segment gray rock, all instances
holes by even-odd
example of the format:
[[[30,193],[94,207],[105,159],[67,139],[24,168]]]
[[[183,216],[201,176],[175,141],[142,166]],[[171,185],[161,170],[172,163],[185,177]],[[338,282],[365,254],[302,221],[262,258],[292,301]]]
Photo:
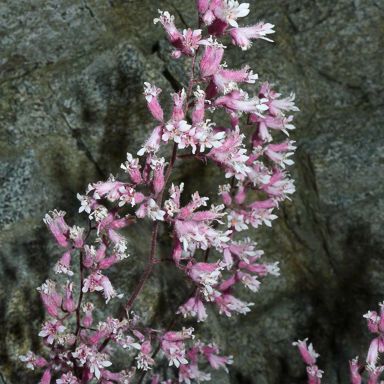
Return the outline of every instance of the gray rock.
[[[384,45],[384,6],[377,0],[352,0],[281,1],[251,0],[253,13],[248,22],[264,19],[276,24],[275,45],[260,40],[246,53],[230,47],[228,63],[237,67],[249,62],[263,81],[268,79],[284,92],[295,91],[301,112],[297,117],[297,131],[292,135],[299,145],[294,172],[298,190],[292,202],[285,204],[273,229],[259,231],[254,235],[265,250],[267,259],[281,261],[281,278],[266,280],[259,295],[244,294],[245,299],[256,302],[252,314],[226,320],[210,312],[210,322],[197,331],[211,336],[236,358],[228,376],[214,376],[214,383],[300,383],[305,381],[305,369],[291,343],[295,339],[309,336],[321,354],[319,363],[326,372],[325,383],[348,383],[348,359],[365,353],[370,339],[361,315],[384,298],[383,278],[384,171],[383,56],[379,51]],[[38,330],[44,316],[35,288],[48,276],[58,254],[42,223],[44,212],[54,208],[66,209],[69,222],[77,220],[76,192],[84,190],[87,184],[116,172],[127,151],[136,151],[153,126],[142,96],[142,82],[155,81],[167,94],[185,82],[187,62],[169,60],[163,32],[151,22],[160,7],[177,15],[179,25],[196,23],[192,4],[183,1],[119,0],[36,0],[29,2],[14,0],[0,4],[0,178],[1,182],[0,253],[0,371],[8,383],[30,383],[38,380],[18,364],[18,355],[30,349],[39,350]],[[142,315],[157,324],[168,324],[177,303],[189,293],[180,276],[160,267],[140,301]],[[112,280],[128,293],[140,273],[147,250],[142,240],[149,231],[145,225],[129,231],[132,258],[124,262],[124,271],[112,271]],[[176,169],[175,179],[185,181],[188,193],[198,188],[212,198],[220,176],[214,169],[187,162]],[[160,238],[161,251],[166,253],[168,237],[165,232]]]

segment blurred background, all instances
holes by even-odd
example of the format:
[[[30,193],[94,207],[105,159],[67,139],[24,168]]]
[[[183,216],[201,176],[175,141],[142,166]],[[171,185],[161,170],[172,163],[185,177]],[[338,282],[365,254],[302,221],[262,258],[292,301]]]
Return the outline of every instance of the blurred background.
[[[331,384],[348,383],[348,360],[357,355],[364,357],[370,341],[362,315],[384,300],[384,6],[383,0],[248,0],[252,9],[246,24],[262,20],[276,24],[275,44],[259,40],[246,53],[235,47],[228,48],[227,63],[234,68],[249,63],[262,81],[269,80],[284,94],[294,90],[301,112],[295,116],[297,128],[292,137],[298,144],[294,174],[298,191],[291,202],[283,205],[273,229],[258,230],[255,236],[269,259],[280,261],[282,276],[265,280],[260,293],[242,296],[256,303],[249,316],[226,319],[213,313],[201,332],[211,335],[235,361],[228,376],[214,376],[213,383],[240,384],[305,383],[305,368],[291,342],[309,336],[321,356],[318,364],[326,371],[324,382]],[[57,257],[57,251],[42,222],[45,212],[55,208],[66,210],[69,223],[74,223],[78,205],[75,193],[84,191],[88,183],[103,179],[117,171],[128,150],[135,153],[153,126],[142,95],[143,81],[151,81],[163,88],[165,95],[185,85],[185,62],[168,60],[169,51],[162,28],[151,23],[159,8],[175,14],[178,27],[197,26],[193,1],[113,0],[2,0],[0,4],[0,303],[0,379],[9,384],[38,382],[19,364],[17,356],[30,349],[39,350],[38,329],[44,317],[36,289],[47,277]],[[180,277],[165,272],[154,275],[148,292],[141,299],[147,316],[157,323],[165,323],[187,290],[179,284]],[[128,291],[142,269],[139,261],[147,250],[147,229],[144,225],[131,233],[131,258],[112,281]],[[214,195],[218,183],[214,172],[195,163],[187,163],[177,169],[176,178],[185,182],[189,191],[199,187],[203,194]]]

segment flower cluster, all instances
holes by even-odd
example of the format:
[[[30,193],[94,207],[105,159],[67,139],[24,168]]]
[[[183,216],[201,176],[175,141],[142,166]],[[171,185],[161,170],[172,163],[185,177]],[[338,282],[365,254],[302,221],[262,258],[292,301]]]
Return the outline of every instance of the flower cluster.
[[[191,74],[188,89],[182,89],[171,95],[172,108],[168,116],[162,106],[161,89],[150,83],[144,83],[144,95],[148,109],[155,122],[153,131],[135,156],[129,153],[121,168],[124,174],[89,184],[84,194],[78,194],[80,213],[87,214],[88,228],[68,225],[63,211],[53,211],[43,219],[63,253],[54,268],[58,281],[48,280],[38,289],[48,317],[39,334],[49,354],[47,360],[30,352],[20,358],[32,369],[45,368],[41,383],[84,383],[97,382],[102,384],[142,382],[146,371],[153,369],[164,359],[174,368],[175,378],[163,383],[190,383],[210,380],[211,375],[202,370],[208,365],[213,369],[226,368],[232,361],[232,357],[221,356],[215,343],[196,341],[193,328],[169,329],[154,329],[146,326],[132,309],[158,263],[168,261],[184,275],[194,293],[178,306],[174,325],[185,317],[194,317],[199,322],[206,321],[211,307],[226,316],[248,313],[253,304],[239,299],[237,288],[243,286],[256,293],[264,277],[279,274],[278,263],[262,262],[263,251],[243,232],[265,226],[270,227],[277,217],[276,209],[296,190],[286,168],[293,164],[294,142],[285,138],[294,127],[292,113],[298,110],[294,103],[294,94],[284,98],[266,82],[256,85],[258,77],[249,66],[230,70],[223,60],[226,47],[220,39],[227,37],[235,45],[246,51],[255,39],[271,40],[266,36],[274,32],[272,24],[261,22],[253,26],[240,27],[238,21],[249,14],[249,4],[230,0],[197,0],[200,29],[178,30],[173,15],[163,10],[154,22],[162,25],[173,48],[172,57],[176,59],[185,56],[191,58]],[[122,269],[129,260],[127,232],[139,220],[149,220],[152,226],[149,254],[146,267],[134,290],[123,300],[124,294],[115,289],[107,271],[118,263]],[[196,191],[189,200],[182,196],[184,184],[171,183],[172,170],[176,163],[189,158],[222,169],[223,175],[215,205]],[[121,315],[104,317],[96,309],[100,293],[107,304],[112,300],[121,300],[123,310]],[[171,257],[164,258],[157,254],[158,229],[162,224],[172,240]],[[132,355],[133,364],[120,372],[113,369],[113,351],[121,349]],[[220,109],[228,118],[216,125],[214,113]],[[161,157],[164,147],[173,147],[170,158]],[[253,130],[251,137],[246,137],[241,127],[245,124]],[[160,377],[155,372],[151,383],[161,383]]]
[[[384,370],[384,365],[380,364],[380,354],[384,352],[384,303],[379,303],[380,308],[380,312],[373,311],[369,311],[363,316],[367,321],[368,330],[376,336],[371,342],[368,351],[365,363],[359,362],[359,357],[357,356],[349,361],[350,381],[351,384],[362,384],[365,374],[367,377],[367,384],[378,384],[384,382],[380,379]],[[312,344],[306,345],[307,338],[303,341],[299,341],[292,344],[299,346],[298,347],[302,358],[307,366],[308,384],[321,384],[321,379],[324,372],[318,369],[316,364],[316,360],[319,355],[314,350]]]
[[[314,349],[312,343],[307,346],[307,339],[303,340],[299,340],[293,343],[293,345],[298,347],[301,356],[304,362],[307,366],[308,384],[320,384],[322,376],[324,372],[317,367],[316,362],[319,355]]]

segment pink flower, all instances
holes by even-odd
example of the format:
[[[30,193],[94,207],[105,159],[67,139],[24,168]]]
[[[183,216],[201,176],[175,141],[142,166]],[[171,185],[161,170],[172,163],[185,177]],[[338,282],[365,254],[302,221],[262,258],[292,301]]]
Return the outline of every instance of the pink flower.
[[[76,305],[73,298],[73,283],[68,281],[67,282],[65,289],[65,296],[63,300],[63,305],[62,303],[63,310],[70,313],[75,311],[76,309]]]
[[[184,120],[177,121],[171,121],[166,124],[164,132],[162,136],[163,141],[167,142],[171,139],[176,143],[177,143],[179,148],[184,148],[189,144],[186,144],[186,140],[188,133],[191,129],[191,125],[190,125]]]
[[[221,146],[212,149],[207,155],[207,157],[216,162],[225,169],[227,179],[228,178],[234,176],[240,180],[245,178],[250,170],[246,163],[247,163],[248,157],[246,154],[246,150],[243,143],[244,135],[240,134],[238,128],[234,131],[229,132]]]
[[[254,84],[258,77],[258,74],[253,74],[252,70],[250,70],[247,66],[240,70],[235,70],[221,69],[213,75],[213,81],[220,92],[225,94],[237,88],[239,83],[245,83]]]
[[[32,351],[28,351],[26,355],[20,355],[19,357],[20,361],[21,361],[26,364],[26,367],[32,370],[36,368],[40,368],[44,367],[48,364],[46,360],[42,357],[35,355]]]
[[[277,262],[270,264],[265,264],[253,263],[253,258],[250,258],[249,262],[241,261],[239,262],[239,266],[240,268],[248,270],[250,272],[255,273],[262,277],[267,275],[270,274],[275,276],[279,276],[280,271],[278,266],[278,262]]]
[[[367,384],[378,384],[378,381],[381,375],[384,370],[384,366],[377,366],[369,364],[367,367],[367,370],[369,374],[369,379]]]
[[[188,274],[191,279],[196,282],[205,285],[211,286],[217,284],[218,279],[221,273],[221,267],[216,263],[205,263],[201,262],[188,266]]]
[[[163,110],[158,100],[158,97],[162,90],[159,88],[145,81],[144,86],[144,94],[147,102],[148,108],[154,118],[159,121],[162,122],[164,118],[164,115]]]
[[[200,148],[200,152],[204,152],[208,148],[217,148],[221,146],[224,140],[225,136],[225,132],[221,131],[214,130],[215,123],[211,123],[209,119],[208,120],[196,124],[193,130],[190,135],[189,139],[187,143],[192,147],[192,153],[195,154],[197,146]]]
[[[226,293],[218,295],[213,299],[218,307],[220,314],[225,314],[227,317],[231,317],[233,313],[245,314],[251,311],[249,307],[254,305],[254,303],[247,303],[240,300],[236,298],[232,295]]]
[[[84,228],[77,226],[72,226],[74,227],[70,227],[69,238],[70,238],[72,242],[74,247],[78,249],[82,248],[84,244],[84,237],[85,239],[84,230],[85,232]]]
[[[197,0],[196,3],[197,9],[200,14],[204,14],[208,9],[210,4],[210,0]]]
[[[349,361],[350,373],[350,378],[351,384],[361,384],[362,380],[362,379],[361,375],[359,371],[361,367],[360,366],[358,361],[358,357],[356,357],[356,358]]]
[[[205,100],[206,95],[204,91],[200,89],[199,85],[194,93],[195,99],[196,97],[194,108],[192,112],[192,119],[193,125],[199,124],[200,123],[204,121],[205,111],[205,106],[206,98]]]
[[[163,339],[161,342],[161,349],[164,354],[169,361],[169,366],[175,366],[176,368],[180,367],[181,364],[186,364],[189,362],[188,361],[185,357],[185,347],[184,343],[179,341],[177,342],[170,341]]]
[[[229,365],[233,363],[233,357],[231,356],[220,356],[218,355],[219,351],[216,345],[212,344],[208,345],[204,346],[203,345],[201,349],[204,356],[208,361],[211,367],[216,370],[222,368],[227,372],[228,372],[227,365]]]
[[[379,330],[380,316],[379,317],[376,311],[368,311],[363,317],[367,319],[367,325],[370,332],[374,333],[378,333]]]
[[[177,236],[179,240],[183,245],[184,250],[187,251],[194,252],[198,248],[205,250],[210,246],[214,246],[214,247],[219,249],[229,240],[228,235],[231,231],[223,232],[214,229],[207,223],[190,220],[186,221],[182,220],[175,220],[175,231]]]
[[[199,47],[199,45],[201,38],[201,29],[193,30],[189,28],[188,29],[184,29],[180,39],[173,45],[177,48],[172,53],[172,57],[177,59],[183,54],[189,56],[194,56],[196,52]]]
[[[88,356],[87,366],[89,369],[90,373],[94,375],[97,379],[100,379],[102,371],[107,367],[111,366],[112,364],[108,359],[108,355],[101,353],[93,353]]]
[[[40,293],[42,301],[46,310],[48,314],[54,317],[58,317],[58,311],[61,307],[62,299],[61,295],[58,294],[56,290],[56,286],[54,282],[48,279],[42,286],[37,288]]]
[[[184,89],[183,89],[179,92],[175,93],[172,95],[173,99],[173,108],[171,121],[175,123],[180,121],[184,119],[185,117],[184,108],[184,104],[186,100],[186,93]]]
[[[107,355],[103,353],[100,353],[90,348],[83,344],[78,346],[74,352],[71,353],[73,357],[78,360],[80,366],[84,366],[88,369],[90,374],[91,379],[93,375],[98,379],[100,379],[102,370],[107,367],[111,366],[113,364],[107,359]]]
[[[143,147],[139,150],[137,154],[140,156],[143,156],[145,152],[146,153],[156,153],[160,147],[160,143],[162,134],[162,126],[157,126],[152,133],[148,139],[145,143]]]
[[[200,63],[200,71],[203,78],[211,76],[215,74],[219,69],[220,64],[223,57],[224,53],[225,46],[224,46],[211,38],[207,40],[201,41],[201,44],[205,45],[205,49],[202,57]]]
[[[221,195],[223,202],[226,206],[230,206],[232,202],[232,198],[230,194],[231,188],[230,184],[226,184],[224,185],[220,185],[219,188],[219,195]]]
[[[201,322],[206,320],[207,316],[206,310],[202,301],[196,296],[191,298],[178,309],[178,313],[182,314],[185,317],[189,316],[196,317],[198,322]]]
[[[91,326],[93,322],[93,314],[94,306],[92,303],[88,302],[82,306],[82,310],[84,313],[84,315],[82,319],[83,325],[83,326],[87,328],[91,327]]]
[[[246,190],[244,186],[239,184],[237,192],[235,196],[235,200],[236,204],[241,205],[243,204],[246,198]]]
[[[154,199],[149,199],[149,200],[142,204],[136,212],[136,216],[140,218],[142,218],[146,216],[153,220],[154,221],[158,220],[160,221],[164,221],[164,219],[165,211],[161,210],[157,204]]]
[[[154,192],[155,192],[156,197],[163,189],[165,184],[164,175],[164,168],[166,164],[164,158],[155,158],[155,157],[151,159],[151,167],[153,170],[153,179],[152,183]]]
[[[42,377],[39,383],[40,384],[50,384],[51,382],[51,377],[52,377],[50,369],[46,369],[44,372]]]
[[[67,274],[68,276],[72,276],[73,274],[70,267],[71,261],[71,253],[70,251],[66,251],[62,256],[55,266],[54,269],[55,273],[62,274],[60,273]]]
[[[97,200],[102,199],[100,198],[105,198],[112,202],[119,200],[121,193],[122,188],[124,188],[125,184],[119,181],[116,181],[113,175],[111,175],[106,182],[99,182],[88,185],[87,193],[93,192],[93,197]]]
[[[280,200],[287,198],[287,196],[295,192],[295,187],[293,183],[293,180],[286,178],[286,173],[276,170],[272,176],[267,183],[261,186],[261,189],[273,198]]]
[[[168,11],[164,11],[158,10],[159,14],[160,14],[159,18],[155,18],[154,20],[154,24],[156,24],[160,22],[164,28],[168,36],[169,41],[174,45],[176,44],[177,45],[182,38],[181,34],[176,27],[174,23],[174,16],[169,13]]]
[[[260,99],[256,97],[250,98],[246,92],[237,90],[232,90],[229,94],[220,97],[215,100],[215,106],[221,106],[233,111],[252,113],[260,114],[262,112],[268,110],[268,106],[265,103],[265,99]]]
[[[250,224],[255,228],[257,228],[261,225],[264,224],[269,227],[273,226],[272,225],[272,221],[278,218],[278,216],[274,214],[273,213],[274,208],[269,209],[265,209],[259,208],[261,209],[253,209],[246,217],[246,222]]]
[[[107,304],[111,298],[117,297],[121,298],[122,296],[117,294],[112,285],[110,281],[106,276],[102,275],[100,271],[97,271],[88,276],[84,281],[83,289],[82,290],[84,293],[89,292],[103,292]]]
[[[127,161],[121,165],[121,167],[125,172],[129,174],[131,179],[133,183],[138,184],[142,183],[142,178],[141,174],[140,169],[139,159],[135,158],[129,153],[127,153]]]
[[[64,374],[59,378],[61,379],[56,380],[56,384],[80,384],[80,381],[70,372]]]
[[[61,322],[55,319],[50,321],[45,322],[43,326],[41,331],[39,332],[39,336],[44,338],[48,344],[52,344],[55,340],[57,337],[59,333],[63,333],[66,328],[62,324]]]
[[[384,352],[384,341],[383,336],[379,336],[371,341],[366,360],[368,364],[375,365],[377,361],[379,354],[380,353]]]
[[[78,360],[80,366],[84,366],[85,362],[86,363],[88,356],[90,356],[93,352],[93,350],[89,347],[83,344],[80,344],[72,354],[72,356]]]
[[[65,223],[64,217],[66,213],[63,211],[59,211],[55,210],[49,213],[52,215],[46,214],[43,220],[48,227],[51,232],[55,237],[58,244],[63,247],[67,247],[68,245],[69,226]]]
[[[288,152],[297,149],[292,144],[292,142],[286,142],[288,143],[275,144],[271,144],[266,147],[264,152],[267,157],[274,162],[279,166],[284,169],[287,164],[289,166],[295,163],[293,160],[288,158],[294,154],[294,152]]]
[[[311,366],[308,366],[307,369],[308,380],[308,384],[321,384],[321,379],[324,372],[321,370],[315,365]]]
[[[310,366],[316,364],[316,361],[319,356],[319,354],[315,352],[315,351],[311,342],[308,346],[307,344],[307,340],[309,339],[306,339],[302,340],[297,340],[299,341],[293,343],[293,345],[298,347],[300,353],[302,358],[305,363],[306,364]]]
[[[195,364],[189,364],[181,365],[179,368],[179,383],[183,383],[190,384],[196,380],[196,382],[210,381],[211,379],[211,375],[199,370],[198,365],[194,363]]]
[[[243,284],[245,286],[251,290],[253,292],[257,292],[259,289],[261,284],[257,277],[241,271],[238,271],[237,273],[237,277]]]
[[[259,97],[264,98],[268,100],[269,113],[274,116],[279,116],[284,115],[284,112],[289,111],[299,111],[299,109],[295,106],[294,102],[295,96],[293,93],[288,97],[280,99],[281,94],[276,92],[272,90],[269,83],[263,83],[260,89],[259,93]]]
[[[134,188],[126,186],[120,189],[121,197],[120,195],[119,207],[121,207],[125,205],[126,204],[130,204],[133,208],[136,204],[140,204],[145,198],[145,197],[142,193],[138,192],[136,192]]]
[[[227,268],[231,268],[233,266],[234,260],[239,261],[243,260],[247,266],[250,261],[249,257],[253,260],[257,260],[259,258],[263,255],[263,251],[255,250],[256,243],[251,243],[250,239],[245,238],[242,242],[238,242],[232,241],[225,246],[223,253],[225,264]]]
[[[151,368],[151,367],[154,363],[154,361],[150,355],[151,355],[152,349],[151,345],[149,341],[145,341],[141,346],[140,352],[136,358],[137,362],[137,365],[138,369],[141,369],[146,371]]]
[[[234,28],[229,31],[233,44],[241,47],[242,50],[246,50],[250,48],[252,44],[251,39],[263,39],[267,41],[273,42],[274,41],[266,37],[267,34],[271,34],[275,32],[273,29],[275,25],[268,23],[261,22],[253,26],[238,28]]]

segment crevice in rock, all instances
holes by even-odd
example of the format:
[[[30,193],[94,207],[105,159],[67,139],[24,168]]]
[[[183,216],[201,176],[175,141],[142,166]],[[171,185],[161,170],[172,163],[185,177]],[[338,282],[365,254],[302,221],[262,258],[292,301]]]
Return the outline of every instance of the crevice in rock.
[[[178,81],[171,73],[168,69],[167,66],[162,72],[163,75],[167,80],[170,84],[174,91],[177,92],[181,90],[182,88],[181,84]]]
[[[89,149],[86,145],[84,141],[81,136],[81,130],[76,128],[72,127],[65,115],[65,114],[61,112],[60,114],[62,117],[65,123],[69,129],[73,138],[75,139],[78,149],[85,153],[86,156],[89,160],[95,167],[95,168],[101,177],[105,179],[106,177],[105,173],[104,172],[101,168]]]
[[[182,14],[178,8],[179,7],[177,7],[172,3],[174,2],[169,2],[170,6],[174,9],[175,13],[179,16],[180,20],[184,26],[185,28],[189,28],[190,27],[184,18]]]
[[[319,69],[314,67],[312,64],[306,62],[307,66],[308,66],[315,70],[318,74],[324,78],[329,81],[337,84],[346,89],[350,91],[357,91],[361,93],[362,97],[361,96],[362,102],[369,103],[369,97],[367,93],[363,90],[361,86],[346,83],[337,79],[331,75]]]
[[[244,374],[237,370],[235,372],[232,368],[231,371],[234,371],[234,374],[233,374],[235,381],[234,381],[235,383],[248,384],[253,384],[253,383],[252,379],[244,375]]]
[[[301,177],[303,181],[303,185],[302,190],[307,192],[302,197],[304,205],[309,216],[309,220],[312,224],[312,229],[318,241],[318,246],[326,257],[330,268],[333,275],[336,276],[336,271],[335,266],[328,242],[326,233],[329,231],[325,218],[319,217],[318,213],[322,211],[319,207],[319,194],[314,167],[311,159],[308,153],[306,153],[302,148],[298,154],[297,166],[301,171]]]
[[[157,41],[152,45],[151,52],[153,54],[158,54],[158,57],[161,59],[159,56],[160,49],[160,45],[159,41]]]
[[[7,383],[4,376],[0,370],[0,378],[2,382],[2,384],[7,384]]]
[[[373,1],[373,5],[382,12],[384,12],[384,8],[380,7],[380,5],[375,1]]]
[[[84,7],[89,13],[92,18],[95,18],[95,15],[93,11],[88,4],[86,0],[83,0],[83,5]]]

